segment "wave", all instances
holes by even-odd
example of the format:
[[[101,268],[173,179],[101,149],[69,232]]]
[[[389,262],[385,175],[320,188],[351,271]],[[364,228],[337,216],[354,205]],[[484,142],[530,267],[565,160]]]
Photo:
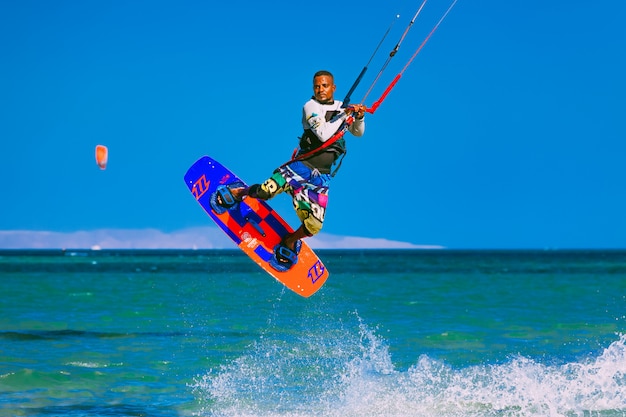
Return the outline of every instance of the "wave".
[[[520,356],[510,358],[504,363],[475,365],[459,368],[422,354],[414,364],[404,371],[396,369],[392,362],[388,343],[360,320],[356,326],[341,325],[332,330],[324,329],[297,335],[286,343],[284,335],[263,336],[250,345],[247,353],[215,369],[197,377],[193,384],[193,390],[201,405],[198,416],[237,416],[292,417],[309,416],[332,417],[371,416],[399,417],[412,416],[482,416],[551,416],[626,416],[626,336],[617,334],[615,341],[597,356],[555,365],[552,358],[545,358],[546,363]]]

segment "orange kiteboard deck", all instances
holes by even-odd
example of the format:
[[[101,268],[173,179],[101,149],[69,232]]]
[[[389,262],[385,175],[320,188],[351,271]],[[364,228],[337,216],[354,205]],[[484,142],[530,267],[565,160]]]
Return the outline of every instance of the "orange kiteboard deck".
[[[210,197],[216,190],[218,186],[238,181],[246,183],[221,164],[208,156],[204,156],[194,163],[185,174],[185,182],[194,197],[212,219],[233,241],[239,248],[268,273],[291,290],[304,297],[309,297],[322,287],[329,274],[323,263],[308,245],[303,240],[297,263],[290,270],[283,272],[278,271],[271,266],[269,261],[273,255],[273,249],[287,233],[293,232],[292,228],[264,201],[248,197],[231,209],[219,215],[210,206]]]

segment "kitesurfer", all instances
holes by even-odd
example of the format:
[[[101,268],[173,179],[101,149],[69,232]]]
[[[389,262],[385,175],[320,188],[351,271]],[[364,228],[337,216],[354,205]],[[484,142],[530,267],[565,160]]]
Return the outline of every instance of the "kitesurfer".
[[[218,190],[212,202],[213,209],[223,211],[234,206],[247,195],[258,199],[267,200],[282,192],[288,192],[292,197],[295,210],[301,222],[300,227],[292,233],[286,235],[274,249],[274,256],[269,263],[277,270],[286,271],[296,263],[301,244],[301,239],[313,236],[321,230],[326,212],[330,181],[338,169],[346,152],[345,142],[341,134],[338,140],[336,134],[347,126],[347,130],[355,136],[362,136],[365,129],[364,115],[367,107],[359,104],[343,107],[343,102],[333,98],[336,88],[333,75],[329,71],[322,70],[315,73],[313,79],[313,96],[303,106],[302,124],[304,131],[294,158],[289,162],[277,168],[265,182],[245,188],[240,184],[231,184]],[[324,145],[330,138],[333,143]]]

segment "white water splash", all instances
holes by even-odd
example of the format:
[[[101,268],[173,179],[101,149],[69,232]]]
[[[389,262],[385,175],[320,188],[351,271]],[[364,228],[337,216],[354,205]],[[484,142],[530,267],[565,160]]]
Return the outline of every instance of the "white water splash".
[[[471,417],[475,416],[522,417],[601,417],[626,416],[626,336],[622,335],[598,356],[583,361],[557,365],[543,364],[524,357],[516,357],[503,364],[484,364],[458,369],[424,355],[409,370],[402,372],[395,370],[385,341],[361,322],[351,332],[341,328],[332,333],[302,335],[295,344],[264,338],[253,345],[249,353],[198,379],[195,390],[204,407],[197,415],[233,417],[289,417],[312,416],[327,417],[378,416]]]

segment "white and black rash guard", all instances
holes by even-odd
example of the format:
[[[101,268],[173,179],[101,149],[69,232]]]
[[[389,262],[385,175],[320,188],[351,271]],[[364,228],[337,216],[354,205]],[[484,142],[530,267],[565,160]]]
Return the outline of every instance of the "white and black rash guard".
[[[342,109],[342,102],[336,100],[330,104],[323,104],[312,98],[304,104],[302,121],[304,133],[300,141],[300,149],[299,153],[303,154],[312,150],[320,146],[334,135],[341,127],[347,117],[344,109]],[[329,173],[333,164],[338,157],[345,152],[345,145],[343,141],[339,140],[321,152],[303,160],[307,163],[317,169],[322,173]],[[365,129],[364,118],[360,119],[355,118],[354,122],[350,126],[348,130],[355,136],[363,136]]]

